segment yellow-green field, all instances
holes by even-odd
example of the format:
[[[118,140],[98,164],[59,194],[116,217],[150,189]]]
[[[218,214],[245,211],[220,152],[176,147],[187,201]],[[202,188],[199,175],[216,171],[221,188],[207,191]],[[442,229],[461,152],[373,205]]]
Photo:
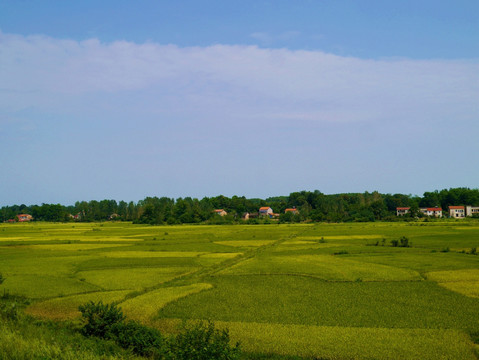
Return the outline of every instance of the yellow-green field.
[[[177,226],[149,226],[126,223],[91,223],[59,224],[41,223],[0,225],[0,272],[5,279],[0,291],[29,298],[31,304],[26,310],[28,314],[44,319],[74,320],[79,318],[78,306],[89,301],[116,302],[128,317],[165,331],[175,331],[173,326],[183,321],[212,320],[219,326],[229,328],[232,339],[240,341],[245,352],[332,359],[477,359],[479,334],[479,258],[472,249],[479,247],[479,222],[372,223],[279,225]],[[404,236],[409,239],[410,247],[393,247],[390,242]]]

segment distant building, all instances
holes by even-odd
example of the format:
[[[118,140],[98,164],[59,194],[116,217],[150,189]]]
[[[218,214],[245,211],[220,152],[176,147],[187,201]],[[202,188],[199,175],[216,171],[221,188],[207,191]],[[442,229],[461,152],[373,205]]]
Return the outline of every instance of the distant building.
[[[273,211],[270,207],[261,207],[259,210],[259,216],[267,216],[272,217]]]
[[[479,207],[475,206],[467,206],[465,207],[466,212],[466,216],[474,216],[474,215],[478,216],[479,214]]]
[[[241,218],[243,220],[248,220],[250,218],[250,214],[247,212],[243,213],[243,214]]]
[[[410,207],[398,207],[396,208],[397,214],[397,216],[403,216],[410,212]]]
[[[434,208],[421,208],[419,209],[424,215],[434,217],[442,217],[442,208],[436,207],[432,207]]]
[[[215,213],[220,216],[226,216],[227,214],[228,213],[224,210],[222,209],[217,209],[213,211],[215,212]]]
[[[289,208],[285,209],[285,214],[288,213],[296,214],[300,213],[298,211],[294,206],[293,208]]]
[[[31,215],[27,214],[19,214],[15,217],[18,219],[18,222],[27,222],[32,220],[34,218]]]
[[[449,216],[453,218],[465,218],[466,215],[465,208],[464,206],[449,206]]]

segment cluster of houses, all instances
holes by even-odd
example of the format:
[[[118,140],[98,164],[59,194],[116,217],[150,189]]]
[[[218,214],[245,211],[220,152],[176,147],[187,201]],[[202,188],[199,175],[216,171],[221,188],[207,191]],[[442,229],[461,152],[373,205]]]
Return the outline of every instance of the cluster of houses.
[[[242,220],[246,220],[254,218],[262,217],[266,217],[271,219],[278,218],[279,218],[280,214],[278,213],[274,213],[272,208],[270,207],[260,207],[259,211],[256,213],[251,213],[247,212],[243,213],[242,217]],[[293,208],[289,208],[285,209],[285,214],[287,213],[298,214],[299,212],[295,207]],[[223,209],[217,209],[213,211],[215,212],[215,213],[221,216],[226,216],[227,212]]]
[[[457,219],[473,216],[479,216],[479,206],[472,206],[469,205],[465,206],[449,206],[448,209],[450,218],[459,218]],[[272,207],[260,207],[257,213],[244,212],[242,216],[242,220],[246,220],[260,217],[264,218],[277,219],[281,215],[278,213],[274,213]],[[435,217],[443,217],[443,210],[439,207],[430,207],[426,208],[419,208],[419,211],[426,216]],[[33,220],[32,216],[28,214],[18,214],[15,219],[10,219],[6,222],[27,222]],[[396,212],[397,216],[403,216],[409,213],[411,208],[409,207],[397,207]],[[298,214],[300,212],[294,207],[285,209],[284,213]],[[213,212],[220,216],[226,216],[227,212],[223,209],[217,209]],[[80,219],[80,213],[74,216],[70,215],[72,219]],[[111,220],[119,216],[116,214],[112,214],[109,219]]]
[[[18,214],[15,219],[9,219],[5,222],[9,222],[12,223],[17,221],[20,222],[28,222],[34,219],[33,218],[31,215],[27,214]]]
[[[449,214],[449,218],[463,218],[475,215],[479,215],[479,207],[467,205],[467,206],[448,206]],[[421,208],[418,210],[426,216],[437,217],[443,217],[443,212],[442,208],[438,207],[432,207],[430,208]],[[410,212],[410,207],[396,207],[397,216],[403,216]]]

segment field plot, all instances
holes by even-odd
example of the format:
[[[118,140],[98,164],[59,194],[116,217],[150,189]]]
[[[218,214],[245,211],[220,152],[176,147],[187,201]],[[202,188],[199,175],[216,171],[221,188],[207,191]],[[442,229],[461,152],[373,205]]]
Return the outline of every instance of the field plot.
[[[479,247],[479,222],[436,222],[427,223],[383,223],[199,226],[148,226],[125,223],[60,224],[0,224],[0,272],[6,279],[0,289],[33,299],[27,313],[38,317],[69,321],[78,317],[78,306],[90,300],[119,303],[129,317],[166,331],[174,331],[174,326],[184,321],[211,320],[221,327],[228,327],[234,340],[240,340],[246,352],[334,359],[476,359],[479,352],[479,303],[479,257],[473,249]],[[401,236],[409,239],[408,247],[392,246]]]

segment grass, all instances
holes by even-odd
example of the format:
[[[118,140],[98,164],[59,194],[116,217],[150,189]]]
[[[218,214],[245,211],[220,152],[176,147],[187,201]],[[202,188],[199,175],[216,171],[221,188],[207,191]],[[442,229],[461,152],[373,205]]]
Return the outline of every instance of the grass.
[[[81,315],[77,308],[81,305],[91,301],[97,302],[101,301],[105,303],[119,302],[125,298],[130,291],[105,291],[89,293],[88,294],[76,295],[52,299],[35,303],[26,309],[26,313],[33,316],[44,319],[63,320],[72,320],[76,319]]]
[[[221,272],[223,274],[238,275],[247,274],[292,274],[312,276],[331,281],[355,281],[359,279],[363,281],[418,281],[422,279],[417,271],[384,265],[374,264],[369,264],[342,257],[327,255],[308,255],[286,256],[274,256],[270,254],[265,254],[245,261],[227,269]]]
[[[28,317],[17,322],[0,321],[0,359],[17,360],[41,360],[45,359],[70,360],[118,360],[122,359],[129,360],[140,359],[119,348],[113,343],[102,342],[92,339],[87,339],[76,332],[68,328],[56,326],[50,323],[44,323],[33,321]]]
[[[442,271],[432,272],[427,274],[428,279],[438,282],[438,284],[452,291],[471,297],[479,298],[479,269],[464,269],[460,270],[446,271]]]
[[[78,272],[77,276],[89,283],[97,286],[104,290],[140,290],[152,287],[173,279],[181,275],[193,271],[198,268],[186,267],[162,267],[160,268],[148,267],[146,268],[128,268],[93,270]]]
[[[275,242],[274,240],[233,240],[229,241],[216,241],[215,243],[217,244],[230,246],[237,247],[258,247],[271,244]]]
[[[479,319],[475,314],[479,313],[479,301],[447,290],[432,282],[425,281],[403,282],[327,282],[305,276],[267,275],[218,276],[208,280],[214,285],[213,289],[181,299],[168,305],[160,311],[160,317],[186,319],[191,318],[230,321],[294,324],[325,326],[399,328],[445,328],[470,330],[479,329]]]
[[[24,275],[12,275],[7,277],[3,285],[3,288],[10,293],[21,296],[34,299],[50,298],[88,292],[101,290],[97,286],[79,280],[81,279],[63,277],[59,277],[48,275],[34,275],[26,274]]]
[[[121,306],[127,316],[133,319],[141,321],[145,323],[150,323],[157,315],[160,309],[169,303],[188,296],[211,288],[211,284],[201,283],[183,286],[161,288],[125,301],[121,304]]]
[[[387,359],[394,360],[398,359],[421,360],[453,359],[472,360],[476,359],[472,347],[471,340],[462,332],[455,330],[433,329],[435,330],[412,329],[357,328],[274,324],[249,323],[240,322],[218,322],[217,325],[227,327],[233,340],[240,339],[243,350],[253,352],[258,350],[258,344],[261,344],[262,351],[284,355],[297,355],[309,358],[340,359]]]
[[[310,357],[333,359],[474,359],[472,339],[479,343],[479,256],[466,253],[472,248],[479,247],[479,222],[458,222],[437,221],[428,223],[380,223],[202,226],[149,226],[126,223],[0,224],[0,272],[6,280],[0,287],[0,291],[26,296],[31,303],[26,312],[42,319],[73,320],[78,318],[77,306],[90,300],[119,303],[129,317],[168,331],[183,320],[209,319],[229,328],[233,339],[241,341],[250,359]],[[0,358],[32,358],[35,351],[45,358],[55,358],[59,351],[69,358],[98,358],[98,352],[75,354],[76,348],[64,344],[58,347],[46,337],[28,335],[29,328],[4,327],[0,341]],[[389,243],[405,235],[413,247],[395,249]]]
[[[176,258],[187,257],[197,257],[201,255],[208,254],[204,252],[189,252],[185,251],[181,252],[163,251],[153,251],[155,250],[147,251],[138,251],[133,250],[129,251],[118,251],[106,253],[103,255],[107,257],[122,258],[145,258],[168,257]]]

